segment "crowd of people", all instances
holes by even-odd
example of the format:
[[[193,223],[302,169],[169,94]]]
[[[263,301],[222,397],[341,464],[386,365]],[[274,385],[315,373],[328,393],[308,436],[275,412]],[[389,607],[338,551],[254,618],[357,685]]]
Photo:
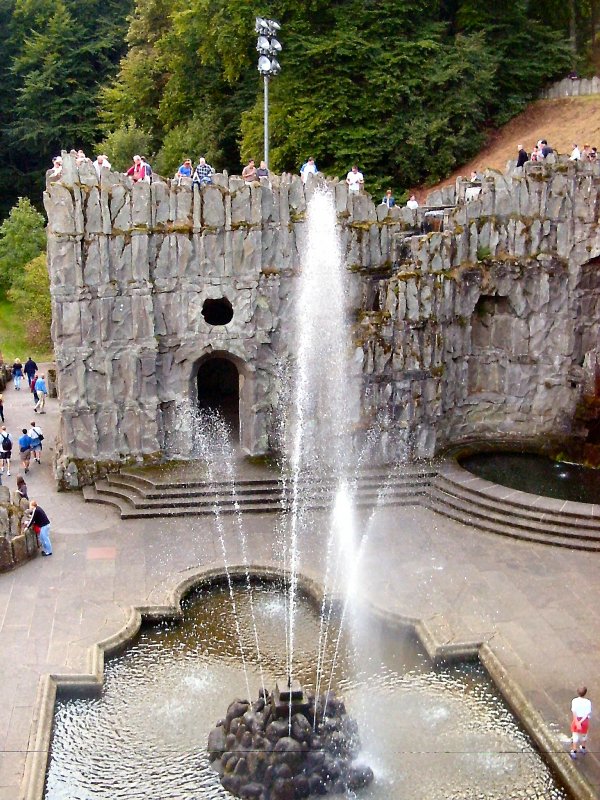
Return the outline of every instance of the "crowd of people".
[[[33,528],[38,535],[39,545],[44,556],[52,555],[52,546],[50,538],[50,522],[46,514],[34,499],[30,501],[25,476],[29,473],[32,461],[41,466],[44,435],[41,427],[34,419],[29,423],[29,427],[22,427],[19,432],[11,433],[5,419],[6,412],[4,400],[4,396],[0,393],[0,418],[2,422],[0,429],[0,486],[4,477],[11,477],[11,465],[20,464],[21,473],[16,476],[16,496],[29,502],[29,508],[25,515],[23,525],[24,529]],[[44,374],[39,372],[37,363],[29,356],[24,365],[19,358],[15,358],[10,371],[13,381],[14,392],[20,392],[25,388],[29,389],[34,401],[33,412],[43,414],[48,391]]]
[[[185,157],[174,175],[174,181],[180,186],[182,179],[191,179],[193,185],[202,186],[212,184],[216,171],[202,155],[194,168],[192,159]],[[137,154],[133,156],[131,167],[124,173],[135,183],[142,182],[152,183],[153,169],[145,157]],[[269,179],[270,172],[266,162],[261,160],[257,168],[255,159],[250,159],[243,169],[241,176],[246,184],[250,185],[264,178]],[[85,154],[83,150],[71,151],[78,166],[85,162],[92,163],[99,177],[102,169],[112,169],[110,162],[106,154],[99,154],[93,162]],[[346,176],[345,181],[351,194],[358,194],[364,189],[364,176],[357,164],[353,164]],[[319,171],[314,156],[309,156],[300,168],[299,172],[303,183],[305,184],[309,174],[315,174]],[[53,160],[53,167],[49,174],[56,179],[61,176],[63,165],[61,156],[56,156]],[[391,189],[388,189],[381,202],[389,207],[394,207],[396,202]],[[406,203],[407,208],[416,209],[419,204],[414,194]]]
[[[548,160],[550,156],[555,158],[555,150],[548,143],[547,139],[541,139],[534,145],[530,154],[522,144],[518,144],[517,149],[518,150],[516,166],[521,167],[528,162],[543,162]],[[581,149],[577,143],[573,143],[572,151],[569,157],[571,161],[596,162],[598,158],[597,153],[597,148],[586,143]]]

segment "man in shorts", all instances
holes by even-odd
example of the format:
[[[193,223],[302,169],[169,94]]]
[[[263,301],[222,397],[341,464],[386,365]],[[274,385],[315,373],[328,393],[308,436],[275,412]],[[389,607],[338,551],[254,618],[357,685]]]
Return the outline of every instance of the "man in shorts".
[[[585,755],[587,751],[586,744],[588,736],[589,721],[591,716],[592,706],[591,701],[586,697],[587,691],[587,687],[583,686],[577,690],[577,695],[572,701],[571,707],[572,715],[571,731],[572,733],[572,748],[570,752],[571,759],[576,759],[578,755],[578,745],[580,755]]]

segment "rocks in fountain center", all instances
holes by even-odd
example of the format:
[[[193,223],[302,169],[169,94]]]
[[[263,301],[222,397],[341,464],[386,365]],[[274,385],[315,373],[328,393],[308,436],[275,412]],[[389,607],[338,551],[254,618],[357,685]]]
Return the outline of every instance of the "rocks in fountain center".
[[[225,789],[234,795],[249,800],[295,800],[313,795],[338,794],[349,789],[355,791],[367,786],[374,778],[370,766],[356,763],[360,742],[357,723],[346,714],[345,703],[331,691],[317,697],[308,693],[302,696],[302,712],[297,712],[297,706],[292,699],[292,715],[282,719],[280,704],[281,692],[277,691],[252,703],[237,698],[228,707],[226,715],[209,734],[207,747],[210,759]]]

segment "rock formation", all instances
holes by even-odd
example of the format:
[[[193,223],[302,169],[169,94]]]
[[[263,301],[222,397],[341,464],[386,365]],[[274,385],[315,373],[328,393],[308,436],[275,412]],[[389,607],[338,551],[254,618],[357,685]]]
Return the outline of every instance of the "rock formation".
[[[376,423],[383,433],[376,457],[385,460],[405,451],[416,457],[429,457],[453,442],[479,437],[547,439],[579,433],[573,419],[585,377],[583,365],[588,354],[597,353],[600,324],[600,227],[598,223],[600,165],[573,163],[532,164],[508,174],[487,174],[479,197],[465,203],[466,181],[430,195],[426,207],[415,210],[374,205],[369,195],[349,196],[345,182],[326,181],[335,196],[341,237],[351,278],[351,294],[356,316],[356,369],[363,374],[363,428]],[[281,364],[295,355],[290,313],[307,201],[320,181],[285,175],[248,186],[239,178],[217,175],[214,184],[198,190],[188,180],[132,184],[129,178],[106,170],[99,180],[90,164],[79,166],[65,153],[63,176],[47,185],[48,245],[62,440],[56,473],[62,486],[77,486],[122,463],[174,455],[169,435],[177,425],[178,403],[195,395],[198,369],[215,355],[233,361],[240,375],[240,442],[246,453],[261,454],[275,446],[274,415],[281,389]],[[228,324],[209,324],[204,316],[206,300],[229,302],[234,315]]]

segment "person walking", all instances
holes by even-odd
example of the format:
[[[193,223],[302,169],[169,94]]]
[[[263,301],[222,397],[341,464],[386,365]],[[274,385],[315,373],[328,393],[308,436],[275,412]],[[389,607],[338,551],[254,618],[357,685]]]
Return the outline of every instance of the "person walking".
[[[30,507],[32,513],[26,528],[33,528],[38,533],[43,556],[51,556],[53,552],[50,536],[50,521],[43,509],[39,506],[35,500],[30,500]]]
[[[32,442],[26,428],[22,428],[22,434],[18,439],[21,460],[21,464],[25,474],[28,474],[31,455],[31,446]]]
[[[2,422],[3,424],[5,420],[4,417],[4,403],[3,394],[0,394],[0,418]]]
[[[35,392],[38,396],[38,400],[34,408],[34,412],[44,414],[45,401],[48,393],[45,381],[45,377],[42,373],[36,381],[35,386]]]
[[[42,442],[44,438],[41,428],[32,421],[30,424],[31,426],[28,435],[31,440],[31,450],[34,458],[37,463],[41,465]]]
[[[592,711],[592,705],[590,700],[586,697],[587,693],[587,686],[582,686],[577,691],[577,696],[573,699],[571,704],[572,720],[571,724],[572,742],[572,748],[570,752],[571,759],[576,759],[578,755],[578,745],[580,754],[584,756],[587,752],[586,742],[588,737],[589,723]]]
[[[28,359],[25,363],[23,370],[27,378],[28,385],[31,386],[31,383],[38,369],[36,362],[28,355]]]
[[[7,470],[7,476],[10,476],[10,462],[12,450],[12,439],[5,426],[3,425],[0,429],[0,475],[4,472],[5,466]]]
[[[12,368],[12,372],[15,390],[20,391],[21,381],[23,377],[23,368],[21,362],[19,358],[15,358]]]

